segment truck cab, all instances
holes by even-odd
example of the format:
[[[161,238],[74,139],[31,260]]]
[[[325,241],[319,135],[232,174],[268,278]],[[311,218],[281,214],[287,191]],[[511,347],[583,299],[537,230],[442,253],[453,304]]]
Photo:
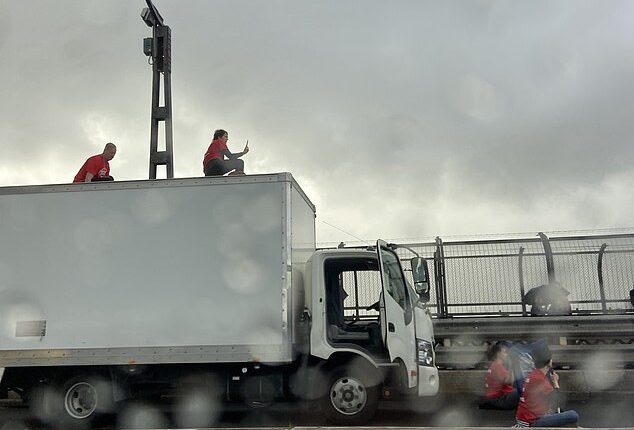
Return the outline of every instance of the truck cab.
[[[328,404],[322,405],[326,411],[330,410],[336,421],[353,423],[356,415],[363,416],[363,408],[374,408],[370,384],[376,383],[380,390],[377,396],[388,397],[395,391],[407,395],[434,396],[438,390],[438,371],[435,366],[431,317],[425,306],[428,290],[417,293],[408,281],[395,251],[383,241],[378,241],[376,247],[368,249],[328,249],[316,251],[307,263],[306,304],[311,314],[310,347],[311,355],[324,360],[332,366],[342,363],[349,375],[339,370],[335,372],[339,379],[327,377],[331,384]],[[426,262],[415,258],[411,264],[414,275],[426,276]],[[425,269],[414,272],[415,266]],[[351,401],[346,402],[346,393]],[[354,367],[364,369],[357,372]]]

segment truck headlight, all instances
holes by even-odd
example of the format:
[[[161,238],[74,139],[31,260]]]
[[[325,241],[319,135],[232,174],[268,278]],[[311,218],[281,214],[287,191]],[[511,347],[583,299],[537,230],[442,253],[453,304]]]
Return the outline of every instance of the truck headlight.
[[[424,340],[418,339],[416,340],[417,346],[417,360],[419,365],[426,366],[434,366],[433,348],[431,343]]]

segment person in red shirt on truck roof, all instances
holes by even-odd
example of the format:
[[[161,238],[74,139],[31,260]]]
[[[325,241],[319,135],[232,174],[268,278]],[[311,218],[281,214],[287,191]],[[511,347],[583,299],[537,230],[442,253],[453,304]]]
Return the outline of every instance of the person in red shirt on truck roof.
[[[231,175],[244,175],[244,161],[239,159],[249,152],[248,141],[243,151],[238,153],[231,153],[227,147],[228,134],[225,130],[219,129],[214,132],[213,139],[207,151],[204,156],[203,163],[203,169],[205,176],[221,176],[228,172]]]
[[[105,146],[102,154],[95,155],[87,159],[78,172],[73,181],[74,183],[104,181],[112,181],[114,180],[110,173],[109,161],[113,159],[116,153],[116,147],[113,143],[109,142]]]
[[[514,378],[513,372],[506,367],[508,355],[508,342],[500,341],[491,346],[487,352],[487,355],[491,363],[486,375],[485,390],[485,398],[479,407],[486,408],[512,410],[517,406],[519,395],[517,389],[513,386]]]
[[[557,427],[577,423],[579,419],[578,413],[573,410],[558,413],[555,407],[555,390],[559,389],[559,376],[552,370],[552,354],[548,347],[545,345],[532,352],[535,368],[525,379],[516,413],[516,427]]]

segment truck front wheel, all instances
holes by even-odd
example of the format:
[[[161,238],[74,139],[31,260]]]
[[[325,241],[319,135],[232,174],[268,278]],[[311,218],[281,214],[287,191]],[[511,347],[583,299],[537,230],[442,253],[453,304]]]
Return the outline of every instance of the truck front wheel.
[[[347,425],[359,425],[367,422],[373,417],[377,410],[379,393],[379,387],[370,383],[371,379],[357,371],[353,371],[349,368],[345,367],[339,367],[330,372],[328,384],[328,394],[322,398],[322,408],[328,420],[334,424]]]

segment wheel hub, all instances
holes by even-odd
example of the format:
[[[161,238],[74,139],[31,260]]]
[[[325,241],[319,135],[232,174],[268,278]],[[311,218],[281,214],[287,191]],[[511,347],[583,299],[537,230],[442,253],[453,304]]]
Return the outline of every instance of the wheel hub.
[[[338,378],[331,387],[330,394],[331,403],[338,412],[345,415],[353,415],[362,411],[367,403],[367,394],[364,384],[358,379],[350,377]]]
[[[98,399],[96,387],[87,382],[78,382],[70,387],[66,392],[64,402],[64,406],[67,414],[76,419],[83,419],[87,418],[93,414],[97,407]]]

